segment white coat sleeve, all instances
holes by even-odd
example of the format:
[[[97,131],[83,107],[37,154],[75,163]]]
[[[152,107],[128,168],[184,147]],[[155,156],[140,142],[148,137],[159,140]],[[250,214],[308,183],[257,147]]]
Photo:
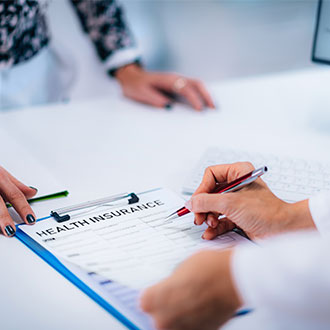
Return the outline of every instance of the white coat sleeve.
[[[280,313],[290,311],[290,315],[325,322],[330,324],[330,194],[312,197],[309,202],[309,207],[318,231],[306,231],[282,235],[263,241],[261,245],[237,247],[234,252],[232,260],[232,272],[235,284],[244,304],[252,308],[265,308]]]

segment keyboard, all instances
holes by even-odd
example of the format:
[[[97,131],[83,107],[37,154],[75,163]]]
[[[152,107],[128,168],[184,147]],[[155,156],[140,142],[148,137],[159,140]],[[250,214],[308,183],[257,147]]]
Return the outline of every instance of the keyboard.
[[[220,164],[226,164],[241,161],[250,161],[256,168],[267,166],[269,170],[262,178],[273,192],[280,198],[289,202],[293,202],[306,199],[318,193],[325,191],[330,192],[330,164],[326,164],[319,162],[301,159],[290,158],[242,151],[213,148],[209,148],[205,152],[192,172],[186,180],[183,186],[183,193],[188,194],[192,194],[200,184],[205,170],[208,166]]]

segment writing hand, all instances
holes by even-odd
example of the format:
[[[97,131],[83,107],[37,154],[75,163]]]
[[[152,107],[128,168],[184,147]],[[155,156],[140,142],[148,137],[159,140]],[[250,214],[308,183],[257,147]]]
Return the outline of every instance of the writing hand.
[[[260,178],[251,184],[236,192],[221,194],[212,194],[211,192],[219,185],[232,181],[254,169],[253,165],[246,162],[240,163],[212,166],[206,169],[202,182],[186,206],[195,214],[195,223],[199,225],[205,222],[209,225],[203,236],[206,239],[211,239],[237,226],[241,228],[247,233],[250,238],[260,238],[292,230],[307,229],[316,228],[309,211],[307,200],[292,204],[284,202],[275,196],[270,190],[264,181]],[[225,215],[226,219],[218,220],[219,214]]]

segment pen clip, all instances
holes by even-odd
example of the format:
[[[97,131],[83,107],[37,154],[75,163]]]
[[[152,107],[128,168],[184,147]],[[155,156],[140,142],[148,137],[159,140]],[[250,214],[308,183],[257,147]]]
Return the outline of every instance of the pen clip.
[[[224,191],[223,192],[223,193],[234,192],[241,189],[242,188],[247,185],[251,183],[256,180],[257,177],[252,177],[251,175],[251,177],[243,181],[237,185],[236,184],[233,188],[232,186],[231,188]]]
[[[134,193],[125,193],[121,194],[115,195],[108,197],[82,203],[58,209],[51,211],[50,215],[58,222],[63,222],[67,221],[71,219],[70,213],[95,207],[106,206],[114,207],[124,205],[136,203],[139,201],[139,197]],[[126,202],[123,201],[126,200]]]
[[[248,185],[253,182],[261,176],[268,171],[268,168],[265,166],[251,172],[251,175],[244,179],[240,182],[226,190],[225,189],[222,193],[234,192]]]

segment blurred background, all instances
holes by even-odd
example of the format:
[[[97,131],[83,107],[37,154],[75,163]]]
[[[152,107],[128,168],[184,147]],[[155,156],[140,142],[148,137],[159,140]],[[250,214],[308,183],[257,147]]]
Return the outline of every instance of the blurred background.
[[[196,77],[208,82],[296,69],[313,66],[310,59],[317,7],[317,0],[254,0],[226,0],[122,0],[122,4],[126,10],[127,19],[143,55],[144,63],[149,69],[175,71],[190,76]],[[49,6],[49,15],[54,47],[64,48],[73,60],[76,74],[72,99],[80,99],[103,96],[116,91],[112,86],[117,84],[109,79],[95,54],[89,38],[83,33],[69,0],[52,0]]]

